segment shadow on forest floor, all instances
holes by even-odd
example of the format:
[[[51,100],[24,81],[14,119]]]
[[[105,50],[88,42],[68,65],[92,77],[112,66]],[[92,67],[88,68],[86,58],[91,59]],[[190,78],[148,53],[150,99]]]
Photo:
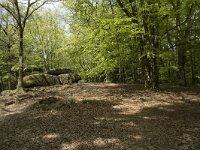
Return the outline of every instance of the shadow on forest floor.
[[[101,98],[95,100],[91,99],[86,99],[86,97],[82,100],[60,98],[56,97],[43,98],[37,100],[21,112],[8,115],[0,119],[0,149],[5,150],[69,150],[89,150],[87,149],[96,150],[108,149],[131,150],[170,150],[174,149],[181,150],[195,150],[200,149],[200,101],[189,101],[190,97],[185,96],[182,100],[179,94],[175,96],[171,92],[163,95],[159,92],[144,91],[139,89],[131,89],[122,85],[123,86],[109,87],[105,87],[106,89],[107,95],[116,95],[116,97],[109,100],[102,98],[99,92],[95,93]],[[129,92],[134,90],[138,92],[132,92],[136,95],[129,95]],[[89,88],[90,92],[96,88]],[[198,93],[195,98],[200,98]],[[148,94],[153,95],[150,99]]]

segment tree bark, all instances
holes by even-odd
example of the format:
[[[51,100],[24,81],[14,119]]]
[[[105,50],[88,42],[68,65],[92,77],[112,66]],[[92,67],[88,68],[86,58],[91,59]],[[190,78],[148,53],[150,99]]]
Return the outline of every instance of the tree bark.
[[[186,84],[185,69],[185,50],[183,46],[181,46],[183,42],[181,41],[184,40],[180,37],[184,37],[183,36],[181,32],[181,17],[179,11],[176,15],[176,30],[177,34],[176,41],[176,45],[178,53],[178,76],[179,84],[183,86],[187,85]],[[181,4],[180,0],[177,0],[176,3],[176,9],[179,10],[181,5]]]
[[[24,91],[23,80],[23,71],[24,55],[23,57],[24,53],[23,40],[24,31],[23,27],[19,27],[19,74],[18,78],[17,91]]]
[[[192,85],[195,85],[195,70],[194,72],[195,68],[195,62],[193,56],[193,52],[194,51],[190,50],[190,57],[191,71],[191,79]]]
[[[159,37],[159,29],[158,25],[155,24],[157,23],[155,23],[152,30],[153,30],[153,34],[152,32],[153,38],[153,51],[154,55],[153,62],[153,79],[152,88],[154,89],[158,89],[159,87],[159,69],[158,65],[159,57],[159,50],[160,46]],[[157,20],[157,16],[156,16],[152,19]]]
[[[9,43],[8,50],[8,63],[7,61],[8,69],[8,89],[11,90],[11,84],[12,80],[11,82],[12,78],[12,72],[11,67],[12,69],[11,62],[11,55],[10,57],[11,53],[10,50],[11,52],[11,46]],[[10,41],[9,42],[10,44]]]
[[[153,86],[152,84],[153,89],[155,89],[159,88],[159,75],[158,60],[158,51],[157,47],[154,51],[154,55],[155,55],[153,59],[154,67],[153,71],[154,69],[153,74]]]
[[[183,86],[187,85],[186,84],[185,69],[185,56],[184,49],[179,47],[178,50],[178,70],[179,68],[178,74],[179,84]]]

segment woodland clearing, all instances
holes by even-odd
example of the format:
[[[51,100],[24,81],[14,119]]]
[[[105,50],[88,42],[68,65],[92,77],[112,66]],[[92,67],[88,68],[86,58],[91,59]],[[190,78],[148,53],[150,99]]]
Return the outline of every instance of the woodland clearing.
[[[183,88],[170,86],[163,87],[161,91],[144,90],[141,85],[93,83],[83,83],[79,84],[45,87],[40,87],[29,89],[26,95],[0,96],[0,149],[3,150],[85,150],[89,149],[94,150],[110,149],[129,150],[194,150],[200,149],[200,89]]]

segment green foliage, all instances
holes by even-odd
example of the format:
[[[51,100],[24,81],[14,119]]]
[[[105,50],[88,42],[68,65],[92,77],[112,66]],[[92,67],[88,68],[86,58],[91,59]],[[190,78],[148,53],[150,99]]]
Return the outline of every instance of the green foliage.
[[[26,58],[26,66],[28,67],[32,65],[36,65],[45,68],[47,71],[49,68],[60,67],[60,63],[64,60],[59,58],[62,56],[64,52],[62,51],[64,42],[65,40],[65,31],[64,31],[59,23],[59,20],[56,19],[58,15],[54,12],[48,12],[48,14],[45,10],[42,14],[35,14],[33,20],[27,25],[26,34],[27,38],[26,39],[27,46],[26,53],[27,53]],[[47,14],[47,15],[44,16],[43,14]]]
[[[200,40],[200,31],[199,27],[200,21],[199,1],[195,0],[177,0],[173,1],[165,0],[161,1],[155,0],[132,1],[126,0],[121,0],[122,6],[119,1],[109,0],[94,1],[88,0],[80,0],[78,1],[70,0],[63,2],[62,16],[55,11],[43,10],[32,16],[26,25],[24,45],[25,51],[25,60],[24,64],[25,68],[30,68],[39,67],[45,70],[60,67],[67,67],[79,73],[84,79],[92,81],[104,81],[142,83],[154,85],[157,77],[161,83],[175,83],[179,79],[178,74],[180,74],[180,51],[182,53],[185,74],[189,84],[194,78],[200,76],[200,54],[199,50]],[[16,35],[13,22],[8,22],[9,26],[6,29],[9,34],[7,36],[1,29],[0,45],[2,45],[2,40],[6,41],[10,38],[11,48],[9,52],[5,44],[0,47],[0,55],[1,59],[0,63],[2,72],[2,78],[6,80],[9,78],[8,72],[8,61],[12,71],[15,72],[20,69],[16,63],[17,54]]]

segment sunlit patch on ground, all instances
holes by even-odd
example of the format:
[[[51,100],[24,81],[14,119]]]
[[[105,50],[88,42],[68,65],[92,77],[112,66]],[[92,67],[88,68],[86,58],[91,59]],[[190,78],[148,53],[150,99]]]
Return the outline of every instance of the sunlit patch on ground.
[[[68,143],[64,143],[61,145],[61,149],[59,150],[75,150],[81,145],[88,145],[88,143],[84,141],[74,141],[76,142]]]
[[[106,146],[110,144],[116,145],[120,145],[120,140],[118,139],[113,138],[109,139],[107,139],[99,137],[100,138],[96,138],[93,143],[95,143],[93,144],[101,147],[102,147]]]
[[[4,150],[25,149],[66,150],[99,150],[106,149],[113,150],[117,149],[122,150],[147,150],[145,149],[154,150],[154,149],[165,150],[177,149],[184,150],[195,150],[200,149],[200,92],[194,92],[193,89],[181,91],[179,88],[162,92],[158,92],[147,90],[143,90],[140,86],[136,85],[106,84],[92,84],[87,83],[80,85],[76,84],[70,85],[34,88],[27,93],[26,97],[22,100],[17,97],[0,97],[0,149]],[[27,95],[36,95],[29,97]]]
[[[43,136],[44,141],[45,140],[48,140],[55,139],[60,137],[60,135],[55,133],[50,133]]]

